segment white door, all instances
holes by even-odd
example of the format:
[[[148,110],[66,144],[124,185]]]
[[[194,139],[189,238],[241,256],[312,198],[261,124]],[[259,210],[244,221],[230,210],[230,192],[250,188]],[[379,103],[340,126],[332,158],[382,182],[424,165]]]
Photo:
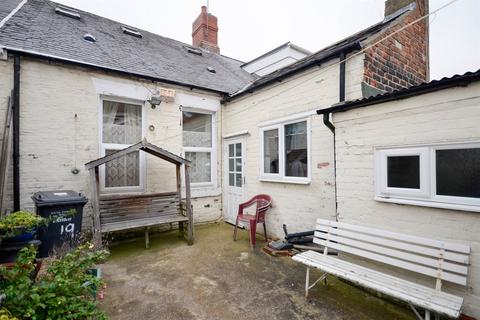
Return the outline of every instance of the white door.
[[[239,139],[226,140],[224,146],[224,160],[225,158],[224,167],[224,220],[235,225],[235,222],[238,210],[238,205],[244,201],[245,169],[245,140],[241,138]]]

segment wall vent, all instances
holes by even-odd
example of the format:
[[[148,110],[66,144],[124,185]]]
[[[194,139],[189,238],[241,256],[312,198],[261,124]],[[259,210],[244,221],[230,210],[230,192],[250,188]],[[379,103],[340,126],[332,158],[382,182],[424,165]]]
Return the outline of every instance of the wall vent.
[[[140,38],[142,38],[142,35],[137,29],[126,26],[121,26],[123,33]]]
[[[76,19],[80,19],[81,17],[79,11],[65,7],[61,6],[56,6],[55,11],[58,14],[72,18]]]

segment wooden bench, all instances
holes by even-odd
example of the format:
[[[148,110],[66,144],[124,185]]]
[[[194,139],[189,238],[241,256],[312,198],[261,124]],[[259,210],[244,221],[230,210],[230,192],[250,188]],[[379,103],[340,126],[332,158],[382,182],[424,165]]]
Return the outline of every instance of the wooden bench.
[[[149,243],[149,228],[158,225],[172,223],[178,223],[181,235],[183,233],[184,227],[184,223],[188,222],[188,218],[182,208],[177,191],[167,193],[158,193],[135,195],[101,195],[99,199],[99,204],[101,233],[107,233],[117,231],[141,228],[145,228],[145,244],[148,249]]]
[[[327,273],[342,278],[360,286],[368,288],[407,302],[419,319],[429,319],[431,311],[437,317],[443,315],[458,319],[464,298],[441,291],[442,281],[446,281],[466,287],[469,261],[470,247],[466,245],[441,241],[343,223],[326,220],[318,219],[313,242],[325,247],[323,253],[308,251],[295,255],[293,259],[306,265],[307,269],[306,274],[305,295],[308,296],[308,291],[321,280],[326,280]],[[352,255],[400,268],[436,279],[435,287],[431,288],[423,285],[380,272],[328,255],[329,248]],[[321,269],[325,273],[311,285],[309,279],[310,267]],[[422,317],[415,307],[425,309],[425,318]]]

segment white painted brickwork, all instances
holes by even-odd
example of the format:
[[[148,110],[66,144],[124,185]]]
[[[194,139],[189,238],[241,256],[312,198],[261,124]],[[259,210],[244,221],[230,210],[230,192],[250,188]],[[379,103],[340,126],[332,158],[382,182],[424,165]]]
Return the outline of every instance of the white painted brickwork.
[[[437,239],[470,244],[472,251],[470,272],[468,280],[468,289],[451,285],[445,283],[446,290],[465,297],[465,314],[480,318],[480,213],[384,203],[374,200],[374,147],[412,145],[421,144],[480,140],[480,83],[468,86],[443,90],[393,102],[389,102],[336,114],[333,116],[337,137],[337,180],[340,221]],[[415,278],[424,283],[425,279]],[[431,279],[428,284],[433,285]]]
[[[69,66],[51,65],[22,58],[21,71],[20,167],[21,185],[21,209],[33,210],[32,194],[38,190],[72,189],[90,196],[88,174],[83,167],[85,163],[99,157],[99,114],[100,98],[94,86],[93,77],[126,84],[139,86],[138,81],[117,77],[108,76],[99,72],[87,71]],[[162,102],[160,106],[153,110],[147,102],[144,107],[146,111],[145,128],[146,136],[149,141],[175,154],[182,154],[182,134],[180,105],[175,102],[168,103]],[[158,192],[175,190],[175,175],[174,166],[148,154],[147,163],[146,192]],[[218,219],[221,197],[218,195],[193,201],[195,221],[200,222]],[[3,130],[4,115],[5,107],[3,101],[12,88],[13,64],[11,60],[7,62],[0,61],[0,130]],[[91,211],[90,204],[86,205],[85,226],[91,223]],[[170,87],[162,84],[155,85],[150,82],[144,82],[151,89]],[[172,87],[178,93],[182,92],[189,95],[200,95],[178,87]],[[221,100],[218,95],[202,94],[211,99]],[[75,175],[70,172],[76,166],[81,172]],[[153,132],[148,130],[149,125],[156,126]],[[11,194],[11,179],[10,181],[8,193]]]
[[[335,215],[333,164],[333,141],[332,134],[323,124],[322,116],[314,115],[310,116],[311,124],[311,158],[312,180],[309,185],[299,185],[274,182],[259,182],[260,168],[260,138],[259,123],[312,110],[319,107],[325,107],[338,102],[339,86],[339,66],[330,68],[328,63],[324,69],[312,69],[303,74],[294,77],[267,89],[260,90],[251,95],[229,103],[223,107],[223,136],[246,130],[250,133],[246,138],[246,198],[261,193],[266,193],[272,195],[274,207],[267,214],[267,228],[269,233],[278,237],[283,237],[282,224],[286,223],[290,232],[310,230],[314,227],[317,218],[333,219]],[[361,97],[361,85],[363,70],[363,56],[358,56],[347,62],[346,92],[348,100]],[[316,165],[325,163],[329,165],[318,167]]]

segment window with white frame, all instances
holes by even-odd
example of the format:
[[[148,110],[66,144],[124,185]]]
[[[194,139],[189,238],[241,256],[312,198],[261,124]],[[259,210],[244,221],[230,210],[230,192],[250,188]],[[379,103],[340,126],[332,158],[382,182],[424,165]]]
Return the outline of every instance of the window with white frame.
[[[183,147],[185,158],[191,161],[191,168],[190,175],[192,186],[204,186],[212,185],[214,181],[215,170],[213,165],[215,161],[214,147],[215,143],[214,126],[214,113],[212,113],[195,110],[184,109],[182,117],[183,127]]]
[[[293,122],[281,123],[266,127],[260,128],[261,136],[261,175],[260,180],[299,183],[308,183],[310,177],[309,148],[309,120],[298,120]]]
[[[377,200],[387,199],[392,200],[398,199],[401,204],[403,199],[411,201],[402,203],[408,203],[441,207],[480,211],[480,143],[446,144],[406,148],[396,148],[386,149],[380,148],[376,150],[376,167],[375,172],[376,194]]]
[[[102,107],[101,155],[108,155],[132,145],[138,142],[142,139],[142,105],[122,102],[118,101],[102,100]],[[142,168],[143,157],[138,151],[106,163],[102,171],[102,185],[105,190],[109,190],[142,189],[143,185]]]

